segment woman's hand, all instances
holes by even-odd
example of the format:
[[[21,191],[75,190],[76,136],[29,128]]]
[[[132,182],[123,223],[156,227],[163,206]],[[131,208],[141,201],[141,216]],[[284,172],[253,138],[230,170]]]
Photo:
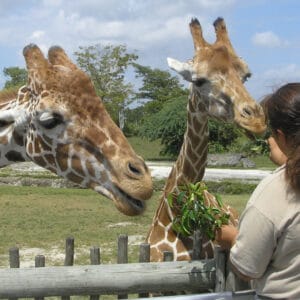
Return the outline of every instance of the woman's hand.
[[[215,239],[216,243],[220,245],[222,249],[224,249],[229,250],[235,243],[236,237],[238,233],[238,230],[235,226],[231,225],[223,225],[221,228],[216,231],[216,234]]]
[[[286,155],[282,152],[274,138],[272,136],[268,138],[268,142],[270,150],[270,154],[269,156],[271,161],[280,166],[286,163],[287,159]]]

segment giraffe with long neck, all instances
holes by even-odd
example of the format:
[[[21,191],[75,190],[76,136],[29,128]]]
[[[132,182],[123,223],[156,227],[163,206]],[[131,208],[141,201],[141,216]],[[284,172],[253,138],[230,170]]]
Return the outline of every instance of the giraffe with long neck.
[[[112,200],[119,211],[127,215],[139,215],[145,210],[145,201],[152,196],[152,182],[150,173],[143,159],[137,156],[119,128],[113,122],[97,94],[90,78],[74,64],[70,60],[62,48],[56,46],[49,49],[47,60],[36,45],[31,44],[24,48],[23,52],[28,70],[28,82],[26,86],[20,88],[17,95],[7,95],[0,97],[0,167],[23,161],[31,161],[83,187],[90,188]]]
[[[186,80],[191,82],[191,88],[187,108],[187,127],[180,153],[168,177],[146,241],[150,244],[151,261],[163,261],[163,251],[172,251],[174,255],[174,260],[190,260],[192,251],[192,238],[181,236],[173,230],[172,223],[177,212],[169,206],[167,199],[169,194],[178,192],[178,187],[190,183],[195,183],[202,180],[206,167],[208,147],[208,118],[213,117],[228,122],[234,122],[248,132],[261,133],[266,130],[265,119],[262,109],[249,94],[242,83],[250,76],[250,72],[245,62],[237,56],[230,42],[224,20],[219,17],[214,23],[217,38],[214,44],[207,43],[203,38],[200,24],[197,19],[193,19],[190,24],[190,28],[194,43],[195,53],[193,60],[183,63],[172,59],[168,59],[169,66],[183,76]],[[207,239],[202,244],[202,257],[213,257],[213,243]],[[205,191],[205,199],[212,207],[217,205],[216,199],[209,192]],[[223,206],[223,210],[230,213],[230,222],[236,225],[237,217],[234,210]]]

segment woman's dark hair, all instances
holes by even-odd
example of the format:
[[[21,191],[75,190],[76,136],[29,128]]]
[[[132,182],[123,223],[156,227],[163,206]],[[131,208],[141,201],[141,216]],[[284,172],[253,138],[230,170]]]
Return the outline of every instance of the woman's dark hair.
[[[292,187],[300,192],[300,83],[290,83],[283,86],[271,95],[269,95],[263,103],[269,124],[270,127],[276,136],[276,130],[279,129],[284,133],[292,151],[288,155],[288,159],[286,165],[286,177]]]

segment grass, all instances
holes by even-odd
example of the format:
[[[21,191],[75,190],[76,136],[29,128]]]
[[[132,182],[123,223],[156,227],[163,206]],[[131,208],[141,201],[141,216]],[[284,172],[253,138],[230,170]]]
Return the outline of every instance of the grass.
[[[76,245],[82,251],[84,250],[89,251],[90,246],[99,245],[109,250],[102,253],[102,260],[108,262],[114,262],[116,255],[116,241],[119,234],[124,233],[142,240],[151,222],[153,210],[155,205],[152,200],[148,211],[142,216],[130,218],[123,215],[116,210],[111,201],[98,195],[92,191],[80,189],[60,189],[36,187],[1,187],[0,206],[0,254],[6,254],[10,246],[17,246],[21,248],[40,248],[52,250],[58,248],[63,250],[64,245],[64,241],[67,236],[74,236]],[[76,262],[81,263],[88,263],[88,255],[79,255]],[[54,261],[51,263],[58,264],[64,262]],[[0,259],[0,264],[5,265],[4,261]]]
[[[117,237],[121,234],[127,234],[129,238],[129,245],[128,250],[129,262],[137,262],[139,245],[144,241],[150,226],[161,195],[161,191],[156,191],[148,203],[147,211],[141,216],[133,217],[125,216],[118,212],[111,201],[90,190],[80,189],[58,189],[46,187],[23,187],[1,186],[0,203],[0,268],[8,267],[8,249],[14,245],[20,248],[20,267],[34,266],[35,256],[41,254],[46,256],[46,266],[64,265],[64,250],[66,237],[71,236],[75,237],[75,265],[90,264],[89,257],[89,249],[93,246],[100,246],[101,258],[101,263],[116,263],[117,253]],[[240,195],[222,195],[223,201],[231,205],[241,213],[249,197],[248,193]],[[109,295],[103,295],[100,299],[113,300],[117,297]],[[88,296],[75,296],[71,299],[81,300],[90,298]],[[59,299],[54,296],[48,299]],[[129,295],[136,298],[137,295]]]
[[[129,261],[138,261],[137,255],[138,245],[143,242],[151,224],[159,200],[160,192],[155,192],[153,196],[149,201],[147,209],[143,216],[127,217],[118,212],[111,201],[89,190],[79,189],[60,189],[40,187],[22,187],[2,186],[0,198],[0,267],[8,267],[8,249],[13,246],[20,247],[21,260],[27,260],[26,266],[34,264],[34,255],[39,254],[46,255],[46,265],[63,265],[65,238],[72,235],[75,239],[75,249],[76,253],[75,264],[89,264],[89,248],[95,245],[101,247],[101,261],[105,263],[116,263],[117,237],[121,234],[128,234],[130,243],[129,252]],[[230,203],[239,211],[243,209],[249,195],[223,195],[224,201]],[[38,248],[39,253],[29,249]],[[32,253],[32,257],[27,258],[26,255]]]

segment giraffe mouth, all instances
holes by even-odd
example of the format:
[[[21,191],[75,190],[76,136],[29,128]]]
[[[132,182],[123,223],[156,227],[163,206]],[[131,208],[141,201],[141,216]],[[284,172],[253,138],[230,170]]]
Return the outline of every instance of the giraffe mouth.
[[[138,215],[142,213],[145,209],[145,205],[144,201],[134,198],[128,194],[123,190],[118,187],[117,189],[120,196],[118,197],[119,199],[118,200],[122,202],[122,207],[126,207],[125,212],[122,208],[122,212],[128,215]],[[119,208],[119,205],[117,205],[117,208]]]
[[[112,200],[114,203],[117,209],[124,214],[130,216],[134,216],[139,215],[143,213],[146,207],[144,202],[145,201],[134,198],[118,187],[115,186],[114,192],[110,191],[102,186],[98,186],[94,188],[96,192],[97,192]]]

